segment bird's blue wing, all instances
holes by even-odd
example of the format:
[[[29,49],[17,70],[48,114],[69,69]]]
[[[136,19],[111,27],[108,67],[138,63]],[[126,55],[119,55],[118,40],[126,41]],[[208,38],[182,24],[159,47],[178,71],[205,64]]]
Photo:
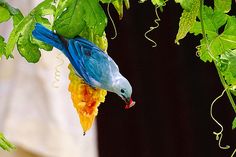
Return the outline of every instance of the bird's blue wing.
[[[91,47],[97,47],[97,46],[88,40],[84,38],[80,37],[78,37],[73,40],[77,41],[83,45],[85,45]]]
[[[79,53],[75,47],[74,43],[76,42],[72,39],[71,38],[68,42],[69,57],[68,58],[70,61],[77,75],[79,75],[82,79],[83,77],[84,81],[91,85],[92,85],[90,81],[89,77],[85,71],[85,69],[83,65],[83,63],[80,56],[80,59],[79,57]]]
[[[117,65],[112,58],[105,53],[99,48],[96,45],[89,41],[81,37],[79,37],[74,40],[78,41],[79,45],[83,47],[87,48],[87,50],[91,50],[90,49],[94,51],[98,51],[95,53],[93,53],[94,55],[99,54],[99,56],[102,55],[106,58],[104,59],[108,59],[109,64],[112,66],[115,66],[111,68],[113,68],[118,70],[119,72],[119,69]],[[96,56],[91,56],[94,58],[96,58]]]
[[[114,61],[106,54],[96,46],[90,42],[82,38],[79,40],[77,39],[73,41],[73,45],[71,50],[70,51],[72,58],[73,58],[76,65],[75,69],[78,71],[79,75],[83,77],[86,82],[91,85],[97,87],[106,88],[106,85],[109,84],[112,80],[115,73],[119,71],[118,67]],[[72,40],[69,44],[70,45],[72,44]]]

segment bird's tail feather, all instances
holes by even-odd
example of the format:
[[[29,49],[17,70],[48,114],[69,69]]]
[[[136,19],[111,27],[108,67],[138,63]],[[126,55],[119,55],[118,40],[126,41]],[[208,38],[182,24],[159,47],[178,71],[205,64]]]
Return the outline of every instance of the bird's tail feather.
[[[63,43],[60,39],[58,35],[53,32],[42,25],[38,23],[36,23],[35,28],[32,33],[32,34],[35,38],[48,44],[64,52],[65,53],[66,53],[66,49],[64,44]]]

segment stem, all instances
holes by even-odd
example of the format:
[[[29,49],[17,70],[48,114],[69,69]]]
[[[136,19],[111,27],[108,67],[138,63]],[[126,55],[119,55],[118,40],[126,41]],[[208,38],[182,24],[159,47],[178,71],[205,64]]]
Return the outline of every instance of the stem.
[[[217,70],[218,74],[220,78],[220,80],[223,86],[226,90],[227,95],[230,102],[233,108],[235,113],[236,113],[236,105],[234,101],[230,91],[227,84],[226,83],[219,69],[216,64],[216,62],[214,62],[215,64],[215,66]]]
[[[204,0],[200,0],[200,20],[202,32],[203,38],[206,42],[207,46],[208,44],[208,42],[207,37],[205,31],[203,20],[202,12],[203,8]]]
[[[226,92],[229,100],[233,108],[235,113],[236,113],[236,105],[231,94],[227,84],[226,83],[217,65],[217,60],[216,60],[213,58],[212,58],[214,61],[215,66],[217,70],[218,74],[220,78],[220,80],[224,88],[225,90],[226,88]],[[201,26],[203,38],[205,41],[208,48],[208,52],[209,50],[210,52],[209,45],[206,34],[204,26],[202,11],[203,8],[204,0],[200,0],[200,16]],[[211,55],[210,55],[210,56],[214,57]]]

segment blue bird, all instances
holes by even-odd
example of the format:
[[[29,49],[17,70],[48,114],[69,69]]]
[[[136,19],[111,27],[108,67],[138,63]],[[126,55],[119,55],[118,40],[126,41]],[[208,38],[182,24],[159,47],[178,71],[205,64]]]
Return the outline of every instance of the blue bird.
[[[36,22],[35,28],[32,33],[35,38],[48,44],[62,51],[64,55],[68,58],[73,67],[76,74],[80,77],[88,84],[94,88],[101,88],[111,92],[113,92],[120,96],[126,103],[126,108],[132,107],[135,103],[131,98],[132,88],[128,80],[123,76],[121,74],[117,65],[110,56],[105,53],[93,43],[81,37],[77,37],[73,39],[68,39],[56,34],[42,25]]]

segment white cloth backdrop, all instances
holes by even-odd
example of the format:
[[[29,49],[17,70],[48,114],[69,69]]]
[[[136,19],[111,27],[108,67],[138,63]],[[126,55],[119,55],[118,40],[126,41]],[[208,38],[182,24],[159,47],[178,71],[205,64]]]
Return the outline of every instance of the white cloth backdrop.
[[[3,131],[10,141],[23,148],[46,157],[97,157],[97,149],[95,125],[93,127],[84,137],[83,134],[76,111],[73,106],[68,89],[68,74],[69,72],[67,68],[68,60],[63,55],[59,55],[63,58],[64,63],[60,68],[60,81],[56,83],[60,88],[56,88],[52,85],[55,80],[55,67],[62,62],[55,57],[61,52],[55,49],[51,52],[42,52],[42,56],[40,60],[37,64],[30,64],[15,51],[14,54],[15,58],[8,60],[4,59],[0,60],[0,131]],[[39,3],[39,1],[33,0],[9,0],[10,3],[23,10],[25,16],[32,7]],[[0,25],[0,34],[7,37],[11,29],[10,23],[5,23],[4,25]]]

